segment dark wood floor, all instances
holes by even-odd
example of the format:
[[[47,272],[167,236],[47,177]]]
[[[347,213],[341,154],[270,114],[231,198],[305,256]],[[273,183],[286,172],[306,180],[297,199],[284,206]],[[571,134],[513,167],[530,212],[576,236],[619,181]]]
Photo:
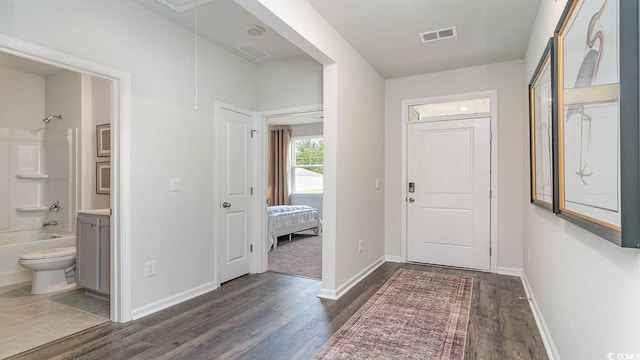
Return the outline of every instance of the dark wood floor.
[[[396,270],[403,267],[419,270],[474,276],[473,296],[465,359],[548,359],[527,301],[518,298],[526,296],[520,281],[515,277],[421,265],[386,263],[337,301],[323,300],[315,297],[320,288],[320,281],[272,273],[245,276],[225,284],[217,290],[136,321],[123,324],[107,323],[14,357],[21,359],[211,359],[226,358],[249,359],[309,359],[346,320],[372,296]]]

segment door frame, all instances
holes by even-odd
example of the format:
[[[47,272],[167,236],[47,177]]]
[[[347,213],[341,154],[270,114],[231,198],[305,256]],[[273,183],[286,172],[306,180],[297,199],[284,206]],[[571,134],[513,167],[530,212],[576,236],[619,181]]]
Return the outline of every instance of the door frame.
[[[491,152],[490,189],[491,193],[490,206],[490,246],[491,250],[490,261],[490,271],[494,273],[498,273],[498,190],[498,110],[498,94],[497,90],[490,90],[477,92],[455,94],[423,98],[408,99],[401,101],[402,125],[402,163],[401,161],[402,194],[403,198],[407,196],[406,186],[408,177],[408,135],[409,115],[408,110],[409,106],[425,104],[462,100],[472,98],[485,97],[489,97],[491,102],[490,111],[491,144],[490,146]],[[408,243],[407,229],[408,225],[407,206],[406,200],[404,205],[401,210],[401,253],[401,258],[402,262],[407,262],[407,251]],[[479,116],[467,116],[461,117],[451,118],[456,120],[468,118],[481,117]]]
[[[110,205],[112,210],[111,221],[111,251],[110,321],[123,323],[132,319],[131,298],[131,198],[131,74],[111,67],[5,35],[0,34],[0,51],[9,54],[76,72],[111,80],[113,84],[111,95],[113,100],[111,106],[113,116],[111,124],[112,147],[111,160],[112,164],[111,179],[111,196]]]
[[[213,232],[214,254],[214,279],[217,289],[220,285],[221,271],[222,262],[221,259],[220,218],[221,214],[220,177],[221,173],[220,166],[220,157],[221,151],[219,138],[220,136],[220,111],[224,109],[244,115],[247,115],[250,119],[250,128],[256,129],[256,118],[254,112],[244,109],[219,101],[214,101],[214,129],[213,136],[214,146],[213,169],[214,173],[213,182],[213,219],[212,224]],[[250,273],[254,273],[255,263],[256,245],[259,231],[253,230],[255,227],[250,227],[252,230],[249,234],[250,243],[254,245],[254,251],[249,255],[250,267]],[[258,159],[256,150],[259,148],[259,142],[260,136],[256,135],[253,152],[254,160],[252,169],[253,171],[251,183],[254,189],[258,189],[256,182],[258,171],[257,163]],[[251,220],[255,222],[259,207],[256,206],[259,193],[254,192],[253,198],[250,202]]]
[[[315,104],[311,105],[256,112],[256,119],[258,134],[258,142],[256,145],[256,166],[257,174],[256,178],[257,194],[255,205],[257,210],[256,213],[255,223],[260,224],[260,228],[254,248],[254,258],[252,264],[252,272],[260,273],[268,271],[268,222],[266,198],[266,189],[268,185],[268,122],[269,118],[312,112],[324,111],[323,104]]]

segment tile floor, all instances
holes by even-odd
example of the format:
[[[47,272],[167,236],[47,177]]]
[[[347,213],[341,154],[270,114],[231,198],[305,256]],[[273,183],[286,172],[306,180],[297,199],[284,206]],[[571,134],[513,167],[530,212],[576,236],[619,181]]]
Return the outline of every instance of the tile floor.
[[[23,283],[4,287],[0,287],[0,359],[5,358],[108,321],[109,313],[109,303],[86,296],[83,289],[77,288],[47,295],[33,295],[29,293],[30,283]]]

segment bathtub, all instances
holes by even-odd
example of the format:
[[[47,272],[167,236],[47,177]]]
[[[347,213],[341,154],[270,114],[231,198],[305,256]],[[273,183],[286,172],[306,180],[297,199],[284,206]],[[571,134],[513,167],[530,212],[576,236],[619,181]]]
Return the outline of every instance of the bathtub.
[[[28,281],[31,281],[31,272],[18,264],[19,257],[30,252],[61,247],[76,246],[75,233],[57,232],[49,232],[41,230],[33,230],[31,231],[23,231],[0,233],[0,287]]]

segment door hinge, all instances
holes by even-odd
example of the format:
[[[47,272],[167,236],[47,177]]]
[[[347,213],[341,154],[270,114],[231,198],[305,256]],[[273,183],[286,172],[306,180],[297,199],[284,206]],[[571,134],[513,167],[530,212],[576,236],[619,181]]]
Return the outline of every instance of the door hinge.
[[[253,244],[250,244],[250,252],[253,252]]]
[[[250,133],[251,138],[254,138],[254,134],[258,131],[256,129],[252,129],[251,128]]]
[[[490,250],[490,258],[492,255],[492,248],[488,249]]]
[[[250,187],[250,195],[253,195],[254,193],[254,188],[252,187]]]
[[[492,199],[492,190],[490,190],[490,199]]]

